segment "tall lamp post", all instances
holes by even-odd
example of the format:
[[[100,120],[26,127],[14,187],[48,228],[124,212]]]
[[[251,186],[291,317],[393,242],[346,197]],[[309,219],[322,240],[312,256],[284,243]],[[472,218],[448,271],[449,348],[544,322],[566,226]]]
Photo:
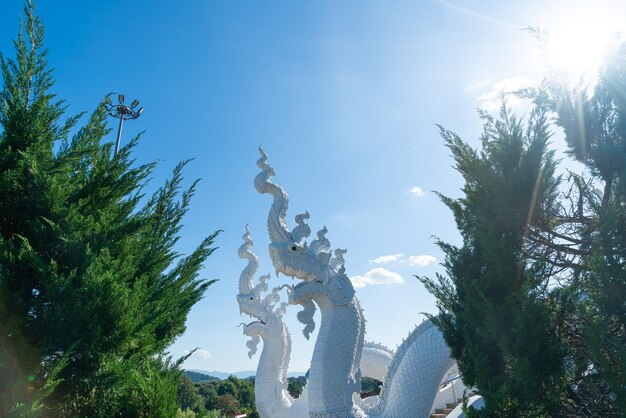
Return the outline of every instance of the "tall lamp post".
[[[129,106],[124,104],[124,94],[118,94],[118,104],[113,104],[109,96],[106,96],[105,101],[105,107],[109,115],[120,120],[119,121],[117,136],[115,151],[114,155],[117,155],[119,150],[122,130],[124,120],[130,120],[138,118],[143,111],[143,107],[136,110],[135,109],[140,102],[138,100],[134,100]]]

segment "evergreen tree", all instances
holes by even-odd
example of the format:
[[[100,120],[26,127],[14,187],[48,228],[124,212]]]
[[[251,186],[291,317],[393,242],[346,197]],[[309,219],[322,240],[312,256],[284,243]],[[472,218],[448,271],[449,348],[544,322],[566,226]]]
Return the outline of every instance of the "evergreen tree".
[[[465,181],[464,197],[456,200],[442,196],[444,203],[452,210],[464,243],[460,248],[439,241],[446,255],[446,277],[438,275],[437,280],[421,278],[428,290],[436,296],[441,316],[434,319],[443,332],[467,384],[476,388],[486,401],[486,408],[478,415],[495,416],[626,416],[626,169],[626,45],[622,44],[609,55],[593,90],[580,85],[572,87],[558,74],[551,74],[538,89],[528,89],[523,96],[534,98],[535,106],[523,141],[519,123],[504,110],[497,122],[484,113],[485,125],[480,154],[452,133],[442,129],[442,134]],[[566,181],[554,178],[554,161],[547,147],[547,114],[554,115],[554,124],[564,130],[569,156],[585,166],[579,173],[570,172]]]
[[[561,217],[568,227],[569,241],[578,243],[576,257],[569,268],[571,279],[566,289],[570,303],[568,318],[569,331],[567,335],[572,368],[573,396],[576,402],[575,414],[598,414],[606,416],[626,416],[626,296],[626,44],[621,44],[608,54],[591,96],[588,89],[580,85],[572,87],[559,75],[551,75],[539,90],[530,92],[538,105],[546,106],[554,111],[556,124],[563,129],[570,156],[585,166],[585,170],[574,176],[576,196],[568,213]]]
[[[551,320],[552,315],[546,287],[550,279],[550,266],[540,257],[531,257],[528,252],[529,238],[535,229],[550,222],[553,214],[558,180],[554,176],[555,165],[552,153],[547,150],[549,134],[546,112],[540,106],[534,109],[526,126],[503,105],[498,120],[481,111],[484,127],[481,138],[482,150],[476,151],[452,132],[440,128],[441,134],[452,153],[457,169],[464,177],[463,197],[458,199],[439,196],[452,211],[463,240],[461,248],[441,241],[437,243],[446,255],[444,266],[448,277],[438,276],[436,280],[420,278],[428,290],[436,296],[440,314],[431,318],[441,329],[461,372],[465,384],[476,388],[485,400],[486,406],[480,415],[505,417],[552,415],[556,409],[562,373],[562,349]]]
[[[196,183],[180,194],[184,162],[177,166],[171,179],[149,198],[141,193],[155,164],[136,165],[130,155],[138,137],[111,158],[111,143],[101,143],[107,133],[105,108],[102,103],[75,134],[70,134],[82,115],[61,121],[66,107],[52,95],[53,77],[47,65],[42,25],[30,2],[25,3],[25,19],[15,42],[16,59],[0,57],[3,81],[0,100],[0,304],[0,416],[41,413],[51,416],[174,416],[178,408],[176,391],[180,377],[179,364],[162,358],[167,347],[184,331],[186,315],[211,283],[197,276],[206,258],[212,253],[215,233],[204,240],[189,256],[183,257],[174,250]]]
[[[183,374],[180,379],[178,385],[177,393],[180,404],[181,409],[184,411],[188,409],[193,409],[196,413],[195,409],[201,404],[201,398],[191,379],[185,374]]]

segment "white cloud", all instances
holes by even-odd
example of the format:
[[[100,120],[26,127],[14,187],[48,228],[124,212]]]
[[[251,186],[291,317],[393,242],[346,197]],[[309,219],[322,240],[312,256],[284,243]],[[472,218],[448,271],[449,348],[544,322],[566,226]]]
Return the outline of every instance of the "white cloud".
[[[400,284],[404,282],[402,277],[397,273],[379,267],[371,270],[362,275],[350,277],[350,279],[354,287],[361,288],[370,285],[381,285]]]
[[[190,358],[197,357],[205,359],[209,359],[212,357],[209,351],[205,349],[196,349],[195,351]],[[184,350],[184,355],[190,354],[190,350]]]
[[[386,264],[391,262],[395,262],[404,257],[406,255],[403,253],[397,253],[399,254],[387,255],[381,256],[374,259],[370,259],[368,263],[379,264]]]
[[[207,359],[212,357],[209,351],[204,349],[199,349],[195,351],[194,355],[195,355],[199,357]]]
[[[410,256],[409,259],[409,264],[413,266],[424,267],[428,266],[430,264],[437,262],[437,261],[436,257],[429,255],[418,255],[414,256]]]
[[[410,189],[409,188],[409,193],[413,194],[418,197],[423,197],[425,194],[421,187],[417,186],[415,186]]]
[[[503,79],[493,84],[488,92],[482,94],[477,98],[481,103],[479,108],[491,112],[496,111],[500,108],[502,103],[501,96],[504,94],[507,100],[507,105],[512,109],[518,107],[523,104],[523,101],[515,95],[509,94],[524,88],[529,87],[535,84],[532,80],[526,77],[513,77]]]

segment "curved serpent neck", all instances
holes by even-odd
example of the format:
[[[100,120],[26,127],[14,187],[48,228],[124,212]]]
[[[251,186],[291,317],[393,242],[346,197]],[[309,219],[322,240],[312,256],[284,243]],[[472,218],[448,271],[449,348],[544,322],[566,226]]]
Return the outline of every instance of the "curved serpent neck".
[[[365,341],[363,347],[360,365],[361,371],[361,376],[372,378],[384,383],[388,369],[396,353],[381,344],[367,341]]]
[[[368,417],[428,417],[441,382],[450,368],[454,365],[454,361],[450,356],[450,351],[439,329],[433,325],[431,321],[427,320],[415,328],[403,342],[398,349],[385,378],[384,384],[377,404],[368,411]]]
[[[356,298],[345,304],[336,304],[328,298],[321,283],[313,283],[308,282],[298,284],[290,294],[290,301],[303,304],[308,300],[313,300],[319,307],[321,315],[321,323],[312,358],[308,383],[309,409],[311,417],[362,417],[362,413],[354,401],[354,394],[360,390],[360,377],[359,366],[363,344],[364,330],[362,314]]]
[[[308,416],[308,409],[305,404],[303,408],[304,400],[294,401],[287,391],[287,373],[291,352],[291,338],[282,316],[286,308],[286,304],[275,307],[280,299],[279,288],[272,289],[271,293],[267,293],[269,275],[261,276],[259,283],[255,285],[254,276],[258,268],[258,259],[252,251],[253,244],[248,226],[242,238],[244,242],[238,249],[239,257],[248,261],[239,279],[239,292],[237,299],[241,312],[249,315],[256,320],[244,327],[244,334],[253,338],[247,343],[250,358],[256,351],[258,343],[263,339],[263,348],[257,369],[255,384],[255,401],[258,412],[263,418],[286,417],[304,418]]]
[[[263,324],[246,329],[245,333],[250,336],[259,335],[263,341],[263,347],[257,368],[255,379],[255,404],[260,417],[267,418],[283,417],[288,418],[308,418],[308,404],[306,394],[295,400],[288,392],[287,374],[291,351],[291,338],[285,323],[280,319],[280,332],[270,333]]]

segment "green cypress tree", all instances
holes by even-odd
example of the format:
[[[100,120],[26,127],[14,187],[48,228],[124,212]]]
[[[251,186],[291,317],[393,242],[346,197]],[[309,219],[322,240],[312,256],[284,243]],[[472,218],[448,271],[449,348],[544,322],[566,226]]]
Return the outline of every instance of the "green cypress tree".
[[[428,290],[436,296],[440,315],[432,318],[442,331],[462,374],[464,384],[475,388],[485,399],[486,407],[480,412],[481,416],[507,417],[552,415],[557,409],[563,371],[562,350],[552,318],[547,287],[550,277],[550,267],[542,257],[531,256],[530,239],[536,229],[550,223],[553,216],[558,180],[554,175],[555,165],[552,153],[546,149],[550,136],[545,108],[535,107],[525,127],[521,120],[512,115],[503,103],[498,120],[481,111],[484,127],[480,151],[475,150],[453,133],[441,128],[441,134],[452,153],[457,169],[464,177],[463,197],[458,199],[440,196],[442,200],[452,211],[463,240],[461,247],[439,241],[439,245],[446,254],[444,265],[448,277],[439,275],[436,280],[420,278]]]
[[[206,238],[189,256],[182,257],[175,249],[183,219],[197,183],[180,193],[184,163],[175,168],[172,178],[151,197],[144,197],[141,191],[155,164],[136,165],[130,155],[137,138],[111,158],[111,143],[101,143],[107,132],[105,107],[101,104],[74,136],[70,134],[82,114],[62,122],[65,108],[50,92],[54,79],[47,65],[42,26],[29,1],[24,8],[25,18],[15,43],[16,59],[0,58],[3,81],[0,102],[0,314],[0,416],[44,414],[54,416],[175,416],[177,408],[176,391],[180,374],[177,363],[162,360],[166,348],[184,331],[186,315],[212,282],[197,276],[206,258],[212,253],[215,233]]]
[[[567,219],[571,236],[579,241],[579,255],[571,267],[571,283],[566,290],[572,306],[568,315],[569,331],[567,335],[570,357],[576,360],[572,372],[572,380],[576,389],[573,393],[578,408],[573,412],[580,414],[611,416],[626,416],[626,192],[626,43],[615,47],[607,56],[591,95],[590,89],[580,85],[572,87],[556,74],[548,78],[540,90],[531,93],[538,104],[548,106],[555,112],[555,123],[563,129],[570,156],[585,166],[584,172],[576,176],[577,200]]]
[[[460,248],[439,241],[446,255],[447,277],[438,276],[437,280],[421,279],[438,300],[441,316],[434,319],[443,331],[463,374],[464,382],[473,386],[485,397],[486,407],[480,414],[490,416],[626,416],[626,231],[626,44],[621,44],[608,56],[593,90],[580,85],[572,87],[557,74],[547,77],[540,89],[528,89],[524,95],[533,98],[536,106],[524,141],[510,140],[520,136],[517,122],[511,123],[506,110],[496,122],[487,115],[480,154],[449,131],[441,131],[465,180],[464,197],[460,199],[441,198],[453,212],[464,242]],[[563,184],[553,177],[554,163],[543,138],[547,138],[546,115],[553,111],[555,125],[563,129],[570,156],[584,166],[578,173],[570,172],[568,182]],[[520,169],[525,158],[531,163],[526,173]],[[530,208],[525,219],[524,208]]]

